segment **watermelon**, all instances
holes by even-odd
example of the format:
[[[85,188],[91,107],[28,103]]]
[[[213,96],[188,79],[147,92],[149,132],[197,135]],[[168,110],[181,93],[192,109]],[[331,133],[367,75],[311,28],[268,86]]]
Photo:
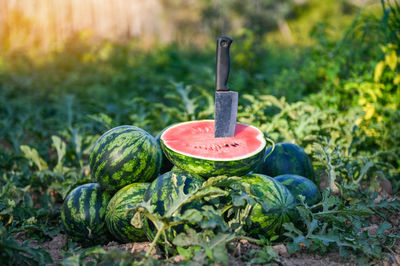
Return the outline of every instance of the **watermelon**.
[[[144,201],[147,202],[149,201],[151,205],[156,206],[153,212],[163,216],[170,207],[178,197],[179,187],[183,185],[183,192],[186,194],[197,188],[202,186],[203,180],[202,178],[196,175],[188,173],[180,169],[176,169],[176,170],[165,173],[152,182],[144,196]],[[152,222],[146,220],[144,226],[148,239],[152,242],[156,233],[156,229]],[[168,240],[172,240],[176,235],[184,230],[185,226],[183,225],[178,225],[167,231],[167,236]],[[181,213],[190,208],[198,208],[202,205],[198,202],[193,202],[186,205],[181,209]]]
[[[166,156],[164,152],[162,152],[162,166],[161,164],[160,174],[166,173],[167,172],[171,170],[174,166],[169,160]],[[168,127],[167,127],[157,134],[156,139],[157,142],[161,150],[161,145],[160,138],[162,134]]]
[[[273,178],[278,181],[286,187],[292,194],[296,199],[298,195],[302,195],[305,197],[305,201],[309,206],[313,205],[317,203],[321,200],[321,195],[316,185],[310,180],[304,177],[297,175],[288,174],[282,175]]]
[[[91,183],[82,185],[72,190],[68,195],[65,200],[61,210],[61,219],[65,232],[75,241],[85,244],[103,244],[108,238],[108,232],[105,219],[107,205],[110,199],[109,193],[101,189],[99,184],[95,183]]]
[[[243,177],[239,182],[241,182],[249,185],[246,192],[258,202],[253,207],[248,218],[250,221],[244,229],[251,236],[256,237],[259,235],[266,237],[270,237],[277,234],[281,234],[283,231],[283,223],[294,221],[296,216],[296,206],[295,199],[287,188],[277,181],[272,178],[271,177],[259,174],[251,174]]]
[[[163,151],[172,163],[182,169],[190,173],[196,174],[206,178],[212,176],[222,175],[239,176],[245,175],[253,169],[259,162],[263,156],[266,144],[263,134],[260,130],[253,126],[237,123],[236,128],[235,136],[227,138],[214,138],[214,120],[201,120],[181,123],[171,126],[164,131],[160,138]]]
[[[138,127],[125,125],[114,128],[103,134],[96,142],[90,158],[90,167],[92,178],[98,182],[104,189],[114,192],[127,185],[136,182],[145,182],[154,180],[157,176],[161,166],[162,154],[154,137]]]
[[[273,177],[280,175],[287,174],[293,174],[302,176],[306,177],[316,183],[316,179],[314,173],[313,167],[309,158],[302,148],[295,144],[289,143],[278,143],[271,154],[272,146],[265,150],[264,160],[259,164],[254,172],[267,175]]]
[[[149,183],[134,183],[129,185],[128,185],[118,191],[112,198],[107,207],[106,216],[106,221],[107,227],[112,235],[121,242],[125,243],[132,242],[141,242],[147,240],[145,233],[143,229],[138,229],[131,225],[131,220],[135,213],[130,210],[142,202],[145,193],[149,186]]]

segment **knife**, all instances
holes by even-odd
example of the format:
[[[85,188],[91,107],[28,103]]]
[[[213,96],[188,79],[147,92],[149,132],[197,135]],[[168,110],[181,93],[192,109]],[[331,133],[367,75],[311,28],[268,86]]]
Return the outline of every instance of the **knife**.
[[[216,138],[225,137],[233,137],[235,133],[237,113],[238,103],[238,92],[230,91],[227,84],[230,68],[230,46],[233,40],[225,36],[217,38],[216,59],[216,81],[215,104],[215,116],[214,135]]]

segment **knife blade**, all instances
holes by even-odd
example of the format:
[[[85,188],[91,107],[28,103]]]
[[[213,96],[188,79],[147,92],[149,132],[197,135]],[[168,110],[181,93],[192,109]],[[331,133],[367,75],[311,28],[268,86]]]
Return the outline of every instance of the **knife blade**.
[[[214,135],[216,138],[225,137],[233,137],[235,133],[237,115],[238,101],[238,93],[230,90],[227,85],[230,69],[230,46],[233,41],[231,38],[224,36],[217,38],[216,61],[216,81],[215,104],[215,114]]]

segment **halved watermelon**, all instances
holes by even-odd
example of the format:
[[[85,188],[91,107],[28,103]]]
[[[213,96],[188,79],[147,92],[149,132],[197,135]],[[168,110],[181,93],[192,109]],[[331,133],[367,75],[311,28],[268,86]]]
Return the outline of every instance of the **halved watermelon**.
[[[164,152],[170,161],[180,168],[190,173],[194,173],[203,177],[207,177],[219,175],[232,175],[241,176],[246,174],[252,170],[259,162],[263,156],[266,144],[263,134],[260,130],[253,126],[240,123],[236,123],[236,131],[234,137],[222,138],[214,138],[214,120],[201,120],[176,124],[166,129],[160,137],[162,147]]]

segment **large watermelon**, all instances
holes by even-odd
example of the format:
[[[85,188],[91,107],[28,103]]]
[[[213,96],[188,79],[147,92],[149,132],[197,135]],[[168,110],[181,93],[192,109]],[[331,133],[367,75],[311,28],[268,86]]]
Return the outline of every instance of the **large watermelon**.
[[[110,195],[105,191],[100,188],[99,184],[95,183],[91,183],[82,185],[72,190],[68,195],[65,200],[61,210],[61,217],[65,232],[74,240],[86,244],[99,244],[103,243],[107,240],[108,234],[105,218],[107,205],[110,199]]]
[[[147,240],[144,230],[136,228],[131,225],[131,220],[134,216],[134,212],[130,210],[142,202],[145,193],[149,186],[149,183],[134,183],[129,185],[128,185],[118,191],[112,198],[107,207],[106,218],[106,223],[108,228],[112,235],[120,241],[125,243],[132,242],[138,242]]]
[[[302,176],[306,177],[316,183],[317,183],[315,177],[313,167],[309,158],[302,148],[295,144],[289,143],[278,143],[275,147],[271,154],[272,147],[269,147],[265,152],[264,158],[258,166],[254,172],[267,175],[273,177],[280,175],[287,174],[293,174]]]
[[[278,181],[286,187],[292,194],[296,199],[298,195],[302,195],[305,197],[305,201],[309,206],[313,205],[317,203],[321,200],[321,195],[316,185],[310,180],[304,177],[297,175],[288,174],[282,175],[273,178]]]
[[[283,223],[289,222],[295,220],[296,213],[295,206],[296,208],[295,200],[290,192],[282,184],[270,177],[259,174],[251,174],[245,176],[239,181],[250,185],[247,189],[246,193],[253,197],[258,202],[253,208],[249,216],[250,223],[245,227],[245,231],[250,235],[256,237],[261,234],[266,237],[270,237],[277,234],[281,234],[283,230]]]
[[[154,180],[158,174],[161,166],[162,154],[154,137],[153,137],[145,131],[135,126],[119,126],[108,131],[102,135],[96,143],[90,157],[90,167],[92,176],[105,190],[116,191],[128,184],[135,182],[145,182]]]
[[[234,137],[226,138],[214,138],[214,120],[203,120],[182,123],[174,125],[166,129],[162,134],[160,138],[162,147],[164,152],[170,161],[180,168],[188,172],[196,174],[206,178],[211,176],[222,175],[240,176],[248,173],[257,165],[263,156],[266,144],[263,134],[260,130],[252,126],[239,123],[236,124],[236,131]]]
[[[144,196],[144,200],[145,202],[149,201],[155,207],[154,212],[162,216],[171,206],[178,197],[179,187],[183,186],[183,192],[186,194],[197,188],[202,186],[203,180],[201,177],[191,174],[179,169],[174,169],[176,170],[165,173],[152,182]],[[156,233],[155,227],[151,221],[146,221],[144,226],[148,240],[153,240]],[[172,240],[178,233],[183,231],[185,226],[183,225],[178,225],[167,232],[168,240]],[[200,208],[200,202],[194,202],[188,204],[181,209],[181,213],[190,208]]]

